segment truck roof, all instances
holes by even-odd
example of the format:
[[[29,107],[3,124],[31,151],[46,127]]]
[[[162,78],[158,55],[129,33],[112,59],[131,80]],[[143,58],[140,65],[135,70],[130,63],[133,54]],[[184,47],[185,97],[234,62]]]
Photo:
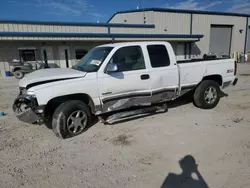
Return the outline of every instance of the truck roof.
[[[165,44],[169,42],[161,41],[139,41],[139,42],[137,41],[135,42],[125,42],[111,43],[98,46],[99,47],[116,47],[127,46],[136,45],[140,45],[145,44],[143,45],[147,44],[145,45],[160,44]]]

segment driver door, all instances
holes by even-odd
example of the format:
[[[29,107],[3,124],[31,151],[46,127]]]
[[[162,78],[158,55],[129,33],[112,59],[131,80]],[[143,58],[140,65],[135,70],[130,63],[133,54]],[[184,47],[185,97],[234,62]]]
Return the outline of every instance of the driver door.
[[[150,76],[146,66],[142,49],[140,46],[131,46],[127,47],[122,47],[117,50],[111,58],[107,66],[111,63],[113,63],[117,65],[118,70],[111,72],[104,71],[98,73],[98,80],[99,94],[102,106],[102,111],[106,112],[124,109],[136,105],[142,105],[146,103],[148,104],[151,97],[150,82]]]

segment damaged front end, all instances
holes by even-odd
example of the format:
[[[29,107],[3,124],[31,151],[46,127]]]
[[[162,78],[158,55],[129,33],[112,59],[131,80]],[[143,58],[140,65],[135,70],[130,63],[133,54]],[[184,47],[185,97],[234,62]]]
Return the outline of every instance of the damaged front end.
[[[32,124],[37,122],[40,120],[43,113],[43,108],[38,106],[38,104],[36,98],[33,96],[25,94],[22,94],[18,96],[14,102],[13,106],[13,110],[15,113],[17,118],[21,121]]]

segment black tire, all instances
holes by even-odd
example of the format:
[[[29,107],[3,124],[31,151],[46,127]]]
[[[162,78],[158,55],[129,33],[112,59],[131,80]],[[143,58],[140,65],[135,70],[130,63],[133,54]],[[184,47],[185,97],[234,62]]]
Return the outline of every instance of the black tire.
[[[22,79],[24,77],[24,73],[20,70],[16,70],[14,73],[15,78],[18,79]]]
[[[204,80],[199,84],[194,93],[193,100],[194,98],[194,104],[198,107],[202,109],[211,109],[216,107],[220,100],[220,89],[219,84],[212,80]],[[212,96],[213,99],[206,99],[206,96],[207,90],[208,92],[211,87],[212,89],[214,94]]]
[[[56,135],[58,137],[62,139],[73,137],[78,135],[82,133],[90,126],[92,119],[91,120],[92,116],[90,110],[90,109],[86,104],[81,101],[76,100],[72,100],[63,103],[60,105],[58,107],[55,111],[53,115],[52,122],[52,127],[53,131]],[[86,125],[83,129],[83,127],[80,127],[80,129],[78,132],[74,133],[68,124],[72,120],[70,119],[73,113],[80,111],[81,111],[85,113],[87,119],[88,120],[84,120],[84,122],[86,121]],[[83,121],[83,120],[81,120],[79,121]]]

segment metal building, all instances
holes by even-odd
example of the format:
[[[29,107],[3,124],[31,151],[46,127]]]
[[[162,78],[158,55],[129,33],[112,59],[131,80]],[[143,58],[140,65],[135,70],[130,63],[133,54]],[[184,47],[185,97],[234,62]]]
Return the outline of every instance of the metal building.
[[[47,61],[51,67],[70,67],[86,54],[89,49],[100,44],[120,41],[155,40],[162,40],[171,42],[176,53],[177,59],[186,59],[194,57],[199,57],[206,53],[214,53],[219,56],[226,55],[230,55],[234,52],[241,52],[245,54],[250,50],[250,32],[249,28],[250,24],[249,19],[250,15],[231,13],[227,13],[165,9],[153,8],[152,9],[134,10],[115,13],[107,23],[82,23],[27,21],[0,20],[0,76],[5,76],[6,71],[12,70],[8,63],[13,59],[23,59],[27,61]]]
[[[111,23],[125,23],[154,24],[155,28],[154,32],[164,34],[194,34],[205,35],[199,42],[191,43],[191,48],[190,52],[192,56],[200,56],[208,52],[214,53],[221,57],[222,54],[229,55],[235,52],[241,52],[245,54],[250,50],[250,33],[249,28],[250,24],[249,19],[250,15],[233,13],[228,13],[204,11],[175,10],[171,9],[151,8],[153,9],[134,10],[130,11],[118,12],[108,21]],[[188,53],[184,44],[183,46],[179,48]],[[190,44],[186,44],[190,50]]]

